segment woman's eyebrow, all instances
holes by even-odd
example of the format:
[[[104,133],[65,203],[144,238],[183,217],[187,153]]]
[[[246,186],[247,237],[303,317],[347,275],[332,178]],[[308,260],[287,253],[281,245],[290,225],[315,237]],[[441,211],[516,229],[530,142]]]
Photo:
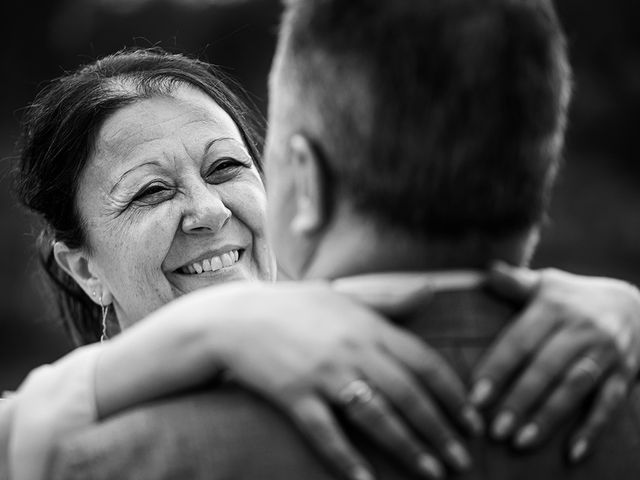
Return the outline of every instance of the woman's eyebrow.
[[[234,138],[230,137],[220,137],[211,140],[207,143],[204,150],[205,154],[209,152],[209,151],[217,142],[226,140],[233,141],[233,142],[242,146],[242,143],[238,142],[238,140]]]
[[[159,162],[155,160],[151,160],[135,166],[131,168],[123,173],[115,184],[114,184],[109,193],[112,194],[119,186],[122,182],[128,175],[141,168],[148,165],[160,166]]]

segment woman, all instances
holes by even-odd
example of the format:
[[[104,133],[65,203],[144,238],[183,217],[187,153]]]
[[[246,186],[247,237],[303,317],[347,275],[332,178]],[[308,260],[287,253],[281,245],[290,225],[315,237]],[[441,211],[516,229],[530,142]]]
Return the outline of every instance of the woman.
[[[109,346],[82,351],[75,357],[62,362],[54,382],[49,374],[28,381],[14,421],[13,458],[19,460],[30,438],[31,420],[19,412],[37,411],[38,399],[46,399],[51,383],[69,381],[81,392],[71,396],[70,406],[87,405],[81,414],[74,412],[67,418],[49,404],[58,424],[41,440],[40,454],[13,465],[15,478],[38,478],[46,464],[48,448],[59,428],[63,432],[135,403],[200,383],[256,354],[250,350],[233,347],[257,337],[245,324],[212,320],[206,324],[143,322],[136,329],[131,327],[169,301],[202,287],[237,280],[275,280],[275,266],[264,235],[264,196],[258,152],[259,139],[249,122],[249,115],[209,66],[183,57],[148,51],[116,54],[57,81],[37,99],[27,117],[19,190],[24,203],[43,217],[48,227],[40,240],[43,262],[60,295],[57,303],[67,328],[78,345],[91,343],[120,329],[132,329]],[[478,422],[473,409],[465,408],[464,389],[443,362],[438,364],[443,383],[419,374],[424,361],[440,362],[436,356],[412,338],[352,304],[328,296],[324,311],[312,312],[324,321],[314,323],[314,337],[301,346],[305,353],[328,351],[318,338],[324,338],[331,347],[347,338],[401,368],[417,403],[429,403],[428,394],[415,385],[412,375],[421,379],[437,399],[460,424],[473,430]],[[238,380],[264,392],[286,410],[291,407],[268,382],[286,374],[293,361],[278,363],[278,374],[269,376],[270,366],[265,364],[259,372],[230,368]],[[467,468],[469,461],[462,445],[443,419],[431,418],[429,424],[442,426],[448,440],[433,446],[453,468]],[[342,453],[331,457],[347,475],[361,479],[365,468],[347,445]],[[268,352],[300,346],[301,336],[288,336],[286,329],[267,346],[264,362],[269,360]],[[413,467],[426,476],[434,476],[434,453],[421,444],[422,452]],[[367,369],[366,355],[352,360],[385,395],[385,380]],[[150,345],[173,361],[159,365],[151,355],[135,356]],[[333,308],[359,318],[360,322],[329,321]],[[123,358],[138,358],[126,372],[110,368]],[[92,406],[93,392],[88,386],[95,375],[97,403]],[[322,385],[329,392],[338,393],[344,385]],[[323,290],[310,293],[318,299],[330,294]],[[304,429],[305,418],[295,418],[295,408],[289,411]],[[315,446],[326,453],[329,446],[315,441]],[[309,391],[317,387],[312,377],[306,384]],[[230,292],[220,292],[222,306]],[[429,427],[420,431],[429,439]],[[406,431],[399,435],[412,442]],[[354,368],[337,363],[336,368]]]

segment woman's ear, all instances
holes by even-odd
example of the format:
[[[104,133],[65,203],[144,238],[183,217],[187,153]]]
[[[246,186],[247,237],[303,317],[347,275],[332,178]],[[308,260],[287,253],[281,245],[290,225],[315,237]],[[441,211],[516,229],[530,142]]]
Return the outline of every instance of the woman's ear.
[[[324,194],[325,188],[322,167],[319,159],[308,138],[300,134],[295,134],[290,140],[289,146],[293,181],[294,213],[290,224],[293,232],[299,235],[307,236],[315,234],[325,223],[327,214]]]
[[[107,305],[111,303],[113,299],[109,290],[99,278],[92,271],[91,264],[87,255],[82,249],[70,249],[64,242],[58,241],[54,243],[53,249],[54,257],[57,263],[83,290],[97,305]]]

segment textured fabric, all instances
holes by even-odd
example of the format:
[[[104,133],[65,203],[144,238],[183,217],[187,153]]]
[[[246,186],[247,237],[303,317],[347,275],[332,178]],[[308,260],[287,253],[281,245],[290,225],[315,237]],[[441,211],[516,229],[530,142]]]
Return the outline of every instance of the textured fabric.
[[[238,389],[224,388],[217,391],[200,392],[138,408],[62,441],[51,473],[54,480],[111,479],[163,480],[168,479],[261,479],[323,479],[336,478],[307,447],[301,437],[284,417],[264,402]],[[482,440],[468,441],[476,468],[472,473],[454,478],[469,479],[613,479],[620,480],[640,478],[640,435],[639,396],[635,391],[632,399],[615,418],[596,446],[596,452],[580,466],[569,468],[565,462],[565,447],[570,426],[580,417],[580,411],[544,447],[527,454],[520,454],[505,446]],[[466,381],[479,358],[514,314],[515,308],[481,292],[439,292],[412,317],[394,320],[416,333],[441,352]],[[372,462],[378,479],[412,478],[408,472],[378,451],[356,433],[350,432],[353,440]]]

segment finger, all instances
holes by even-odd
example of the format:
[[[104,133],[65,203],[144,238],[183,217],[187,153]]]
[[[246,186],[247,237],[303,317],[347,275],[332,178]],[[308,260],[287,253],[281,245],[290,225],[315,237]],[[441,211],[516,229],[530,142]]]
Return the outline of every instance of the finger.
[[[595,388],[599,386],[600,380],[613,365],[615,360],[614,354],[608,351],[601,351],[596,353],[592,353],[577,360],[569,369],[562,380],[524,427],[519,430],[515,437],[516,446],[526,448],[538,444],[550,435],[563,419],[569,417],[571,412],[583,404],[588,396],[593,393]]]
[[[296,401],[289,410],[292,414],[295,423],[315,451],[331,465],[338,473],[346,478],[354,480],[373,480],[374,476],[370,467],[347,439],[336,421],[332,412],[325,402],[320,397],[308,396]]]
[[[515,318],[513,323],[500,337],[481,361],[473,374],[474,380],[470,395],[470,402],[478,408],[485,408],[494,400],[499,397],[502,391],[510,382],[517,372],[521,370],[534,354],[547,339],[554,334],[557,327],[557,323],[554,318],[546,316],[544,310],[536,304],[533,304]]]
[[[333,401],[342,408],[348,420],[383,449],[392,454],[411,469],[426,478],[443,478],[444,470],[441,464],[426,446],[421,444],[414,434],[408,430],[397,414],[388,404],[380,392],[375,392],[362,380],[350,380],[339,392],[326,392],[333,397]],[[361,391],[355,395],[348,394],[346,399],[343,394],[355,384]]]
[[[402,368],[388,358],[378,357],[367,362],[367,368],[364,372],[371,381],[375,383],[379,391],[423,439],[427,440],[444,459],[455,469],[461,471],[468,469],[471,465],[471,457],[458,438],[448,423],[439,407],[421,389],[415,379]]]
[[[473,288],[485,284],[485,275],[478,273],[461,272],[440,275],[436,273],[427,274],[411,273],[377,274],[369,274],[335,280],[331,283],[334,289],[387,316],[396,316],[413,312],[417,307],[426,303],[432,298],[434,292],[445,290],[451,286]]]
[[[428,301],[433,296],[433,287],[428,275],[422,274],[412,274],[379,275],[373,274],[355,276],[333,280],[332,285],[333,289],[370,308],[384,315],[392,316],[411,311],[420,303]]]
[[[487,286],[496,293],[511,300],[519,302],[525,302],[532,298],[541,286],[542,275],[540,272],[520,267],[515,267],[501,261],[497,261],[492,264],[487,277]]]
[[[463,428],[472,434],[481,434],[483,429],[481,417],[468,402],[466,388],[456,373],[441,356],[418,338],[398,329],[390,327],[383,336],[383,347],[389,356],[408,369],[444,410],[452,418]]]
[[[569,446],[569,460],[574,463],[581,461],[587,455],[598,436],[607,424],[609,420],[617,409],[625,399],[629,388],[629,380],[623,375],[617,374],[611,376],[605,383],[596,397],[594,405],[584,423],[573,436]]]
[[[526,369],[515,382],[502,402],[492,426],[492,433],[495,439],[504,439],[510,436],[519,422],[533,407],[540,402],[566,370],[566,366],[571,364],[584,353],[592,336],[592,332],[564,330],[550,338],[536,355]]]

